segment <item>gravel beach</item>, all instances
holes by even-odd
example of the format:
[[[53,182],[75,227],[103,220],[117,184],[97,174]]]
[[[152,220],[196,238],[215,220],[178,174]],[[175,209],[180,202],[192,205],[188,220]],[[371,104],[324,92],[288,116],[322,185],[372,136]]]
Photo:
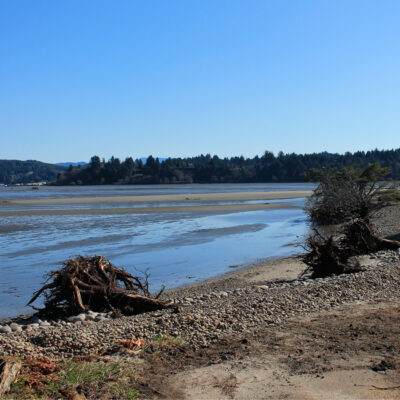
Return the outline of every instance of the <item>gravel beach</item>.
[[[288,319],[308,313],[330,309],[343,304],[382,299],[399,299],[400,269],[400,254],[394,251],[383,251],[359,258],[364,270],[358,273],[318,279],[296,278],[304,267],[299,257],[270,261],[254,267],[235,271],[222,277],[195,285],[167,292],[165,296],[182,305],[183,312],[159,311],[135,316],[112,319],[108,314],[88,313],[73,317],[66,321],[44,321],[36,318],[24,320],[3,320],[0,327],[0,352],[6,355],[28,356],[33,355],[43,355],[52,359],[68,358],[75,355],[110,354],[117,345],[120,339],[142,338],[149,339],[159,335],[167,335],[181,338],[195,348],[203,348],[229,334],[237,334],[265,326],[276,326]],[[398,233],[396,226],[400,220],[400,206],[390,206],[379,212],[373,221],[380,230],[382,236],[394,235]]]

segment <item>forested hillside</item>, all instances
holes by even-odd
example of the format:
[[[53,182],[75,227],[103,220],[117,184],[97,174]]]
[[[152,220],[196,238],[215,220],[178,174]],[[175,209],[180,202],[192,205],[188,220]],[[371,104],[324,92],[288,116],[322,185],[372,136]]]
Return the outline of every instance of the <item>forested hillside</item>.
[[[87,167],[71,167],[64,173],[59,174],[56,184],[63,185],[76,184],[80,185],[95,184],[120,184],[197,183],[281,182],[300,182],[304,180],[304,174],[312,168],[333,167],[341,168],[345,166],[363,167],[370,163],[378,162],[384,167],[391,167],[391,172],[387,178],[400,179],[400,149],[395,150],[374,151],[339,154],[334,154],[326,152],[300,155],[279,153],[275,155],[271,152],[266,151],[263,156],[251,158],[235,157],[222,159],[217,156],[205,155],[188,158],[169,158],[162,162],[149,156],[144,164],[141,159],[134,160],[129,157],[122,162],[117,158],[112,157],[109,161],[101,160],[96,156],[92,157]]]
[[[25,161],[13,160],[0,160],[0,183],[5,184],[27,183],[47,181],[56,181],[58,173],[66,171],[65,167],[54,165],[32,160]]]
[[[395,150],[376,150],[365,152],[347,153],[343,155],[324,152],[309,154],[285,154],[281,152],[275,155],[267,150],[262,157],[257,156],[253,158],[235,157],[222,159],[217,156],[205,155],[187,158],[170,158],[161,160],[149,156],[145,162],[141,159],[128,158],[121,162],[118,158],[113,157],[107,161],[96,156],[92,157],[89,164],[82,166],[71,166],[67,168],[62,166],[35,161],[0,160],[0,184],[29,183],[43,181],[52,182],[58,185],[129,184],[184,183],[236,183],[259,182],[300,182],[304,180],[304,174],[312,168],[319,168],[335,166],[340,169],[345,166],[363,167],[370,163],[378,162],[384,167],[391,167],[391,172],[387,178],[400,180],[400,149]]]

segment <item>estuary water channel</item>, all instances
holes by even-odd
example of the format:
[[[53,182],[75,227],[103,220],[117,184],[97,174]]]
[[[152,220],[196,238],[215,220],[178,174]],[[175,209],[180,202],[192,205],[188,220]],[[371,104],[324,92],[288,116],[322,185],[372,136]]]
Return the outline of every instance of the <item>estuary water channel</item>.
[[[216,184],[212,185],[180,185],[57,187],[40,187],[39,191],[26,187],[0,187],[0,318],[31,312],[31,308],[24,306],[32,295],[43,283],[45,273],[58,268],[66,259],[79,255],[90,256],[96,254],[104,255],[115,265],[135,274],[146,269],[150,274],[150,287],[156,292],[163,284],[168,289],[205,280],[233,270],[232,266],[244,267],[266,259],[287,256],[302,251],[294,245],[301,241],[308,229],[307,220],[303,210],[305,192],[314,189],[312,184]],[[283,193],[282,197],[265,200],[261,194]]]

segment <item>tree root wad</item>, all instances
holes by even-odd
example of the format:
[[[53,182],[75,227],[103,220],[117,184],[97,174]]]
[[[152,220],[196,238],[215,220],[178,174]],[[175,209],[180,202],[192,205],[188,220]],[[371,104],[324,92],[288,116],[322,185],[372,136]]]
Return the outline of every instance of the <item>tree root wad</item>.
[[[34,294],[28,305],[31,305],[41,294],[45,296],[44,308],[36,309],[40,315],[54,318],[75,315],[89,310],[96,311],[102,311],[106,309],[113,311],[115,315],[131,315],[168,308],[173,308],[178,311],[177,306],[172,302],[166,302],[159,299],[163,289],[155,297],[151,296],[148,287],[148,274],[142,279],[128,273],[123,269],[117,268],[102,256],[86,257],[79,256],[75,259],[70,259],[66,261],[61,269],[49,273],[45,285]]]
[[[308,266],[301,276],[311,272],[311,277],[315,278],[328,276],[333,274],[338,275],[338,274],[356,272],[361,269],[360,265],[355,261],[351,261],[351,257],[367,254],[386,249],[395,250],[400,248],[400,242],[395,240],[383,239],[376,236],[368,220],[358,219],[343,226],[340,235],[336,238],[333,236],[326,237],[319,232],[318,229],[314,229],[312,234],[307,240],[305,248],[308,252],[303,257],[303,262]]]

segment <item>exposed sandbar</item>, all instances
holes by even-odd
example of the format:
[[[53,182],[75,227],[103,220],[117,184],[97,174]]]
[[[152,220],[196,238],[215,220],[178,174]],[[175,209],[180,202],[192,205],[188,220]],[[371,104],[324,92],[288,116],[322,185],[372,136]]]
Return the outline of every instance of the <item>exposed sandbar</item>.
[[[145,195],[129,196],[111,196],[89,197],[56,198],[48,199],[7,200],[0,203],[4,205],[16,205],[65,204],[109,203],[130,203],[151,202],[158,203],[162,202],[199,201],[240,201],[263,200],[289,199],[298,198],[302,198],[310,196],[313,191],[285,191],[263,192],[248,192],[226,193],[212,193],[190,194]]]

